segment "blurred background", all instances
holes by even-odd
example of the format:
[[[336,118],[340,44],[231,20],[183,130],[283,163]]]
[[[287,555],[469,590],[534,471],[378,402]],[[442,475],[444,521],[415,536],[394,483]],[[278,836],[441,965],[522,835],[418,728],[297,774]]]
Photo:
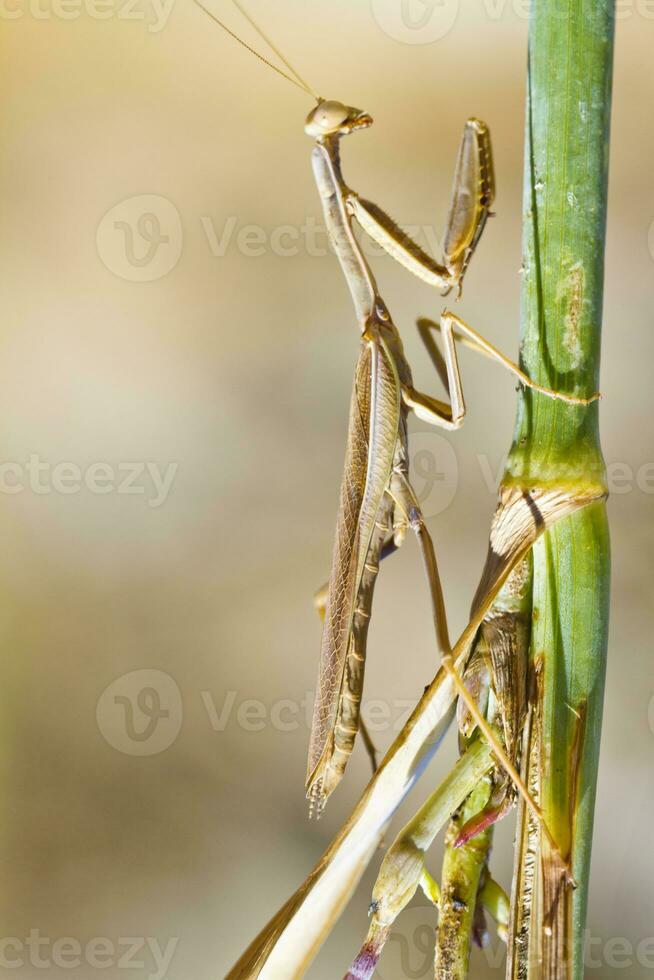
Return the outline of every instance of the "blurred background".
[[[328,572],[357,336],[347,289],[326,246],[302,123],[311,103],[232,42],[188,0],[5,0],[0,17],[3,88],[0,233],[5,315],[0,348],[0,603],[2,628],[0,968],[21,977],[62,976],[212,980],[222,975],[318,858],[354,803],[369,772],[360,746],[321,823],[309,823],[303,789],[310,708],[321,635],[311,596]],[[654,971],[652,587],[654,555],[654,422],[651,393],[654,220],[651,167],[654,133],[646,118],[654,82],[652,10],[637,0],[619,5],[613,111],[601,415],[610,486],[614,573],[610,652],[588,928],[587,977],[641,979]],[[376,125],[343,146],[346,178],[438,251],[462,122],[473,113],[492,127],[498,186],[497,213],[472,264],[459,312],[498,346],[515,357],[519,325],[520,226],[527,19],[519,0],[399,1],[251,0],[250,9],[319,92],[370,110]],[[414,479],[437,544],[452,633],[462,629],[483,560],[496,485],[513,430],[514,384],[498,369],[466,351],[460,354],[469,416],[463,429],[449,437],[412,422]],[[370,636],[366,694],[376,741],[386,748],[435,668],[427,593],[415,543],[410,541],[380,575]],[[437,390],[413,321],[441,310],[441,299],[386,257],[372,259],[421,389]],[[399,922],[379,970],[382,980],[428,977],[433,914],[418,901]],[[365,930],[374,866],[309,973],[320,980],[342,975]],[[499,881],[510,882],[511,819],[497,833],[493,863]],[[456,758],[450,738],[410,802],[411,811]],[[475,977],[502,977],[502,950],[494,934],[489,950],[475,954]],[[253,40],[228,2],[213,7]]]

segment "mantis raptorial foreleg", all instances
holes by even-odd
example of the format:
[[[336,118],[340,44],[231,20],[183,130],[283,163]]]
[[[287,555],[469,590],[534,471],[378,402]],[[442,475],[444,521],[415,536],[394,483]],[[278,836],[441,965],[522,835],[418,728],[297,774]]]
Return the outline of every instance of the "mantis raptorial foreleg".
[[[447,294],[454,285],[460,295],[465,272],[483,231],[495,194],[495,185],[489,128],[480,120],[472,118],[465,123],[455,170],[450,209],[447,217],[443,245],[443,265],[437,262],[425,252],[377,205],[348,190],[346,200],[348,209],[366,233],[392,257],[419,278]]]

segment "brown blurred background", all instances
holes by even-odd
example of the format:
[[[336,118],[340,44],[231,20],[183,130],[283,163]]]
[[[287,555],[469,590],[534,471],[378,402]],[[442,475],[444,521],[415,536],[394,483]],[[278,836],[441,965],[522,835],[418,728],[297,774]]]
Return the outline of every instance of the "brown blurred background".
[[[310,102],[232,43],[188,0],[5,0],[0,16],[3,82],[0,218],[5,313],[0,356],[2,708],[0,969],[18,977],[59,976],[218,979],[304,876],[347,814],[368,774],[361,748],[320,824],[309,824],[303,786],[307,742],[306,703],[315,682],[320,630],[310,600],[328,570],[357,332],[340,270],[315,229],[321,219],[302,123]],[[614,575],[611,641],[589,917],[589,978],[648,978],[654,969],[653,836],[654,687],[651,668],[654,472],[652,285],[654,238],[651,11],[637,2],[621,4],[614,91],[601,412],[605,453],[610,467]],[[344,144],[344,169],[350,184],[417,231],[424,245],[440,240],[461,126],[470,113],[489,121],[496,151],[497,213],[472,264],[460,313],[509,354],[517,351],[526,19],[518,0],[457,2],[251,0],[250,8],[319,91],[370,110],[376,126]],[[413,424],[416,479],[437,544],[453,633],[462,627],[483,559],[496,479],[512,436],[513,382],[495,367],[462,352],[468,419],[463,431],[447,437]],[[435,668],[427,597],[416,546],[411,541],[380,575],[370,640],[366,691],[382,748]],[[441,300],[383,256],[373,263],[422,388],[437,387],[413,326],[416,314],[439,314]],[[401,919],[378,973],[384,980],[428,977],[432,913],[418,904]],[[364,931],[373,871],[309,973],[320,980],[341,976]],[[496,834],[494,873],[509,882],[512,827],[509,820]],[[411,810],[456,756],[450,738],[411,801]],[[475,955],[475,977],[501,977],[501,953],[494,935],[490,952]],[[228,3],[214,3],[233,25],[247,32]]]

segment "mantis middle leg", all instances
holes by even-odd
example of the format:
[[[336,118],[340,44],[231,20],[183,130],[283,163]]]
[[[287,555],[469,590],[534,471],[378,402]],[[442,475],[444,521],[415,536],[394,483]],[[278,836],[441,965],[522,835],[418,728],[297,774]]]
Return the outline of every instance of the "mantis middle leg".
[[[420,318],[417,322],[418,331],[439,376],[445,385],[449,387],[448,354],[453,362],[454,370],[458,373],[456,358],[451,357],[452,342],[457,341],[496,362],[517,378],[522,385],[549,398],[562,401],[568,404],[586,406],[601,397],[599,391],[588,397],[577,396],[552,389],[534,382],[519,366],[500,351],[477,331],[458,316],[446,310],[442,314],[439,323],[426,318]],[[439,350],[431,337],[432,332],[442,332],[444,340],[444,356]]]
[[[439,325],[425,318],[418,320],[418,329],[434,365],[450,394],[450,405],[432,396],[407,387],[403,391],[404,402],[423,421],[450,430],[458,429],[462,423],[466,412],[456,350],[456,340],[461,340],[472,349],[494,360],[516,377],[523,385],[547,397],[575,405],[587,405],[601,396],[597,392],[589,397],[576,396],[554,390],[536,383],[516,364],[503,354],[481,335],[455,314],[445,311],[441,316]],[[441,332],[443,340],[443,352],[439,351],[431,337],[432,329]]]

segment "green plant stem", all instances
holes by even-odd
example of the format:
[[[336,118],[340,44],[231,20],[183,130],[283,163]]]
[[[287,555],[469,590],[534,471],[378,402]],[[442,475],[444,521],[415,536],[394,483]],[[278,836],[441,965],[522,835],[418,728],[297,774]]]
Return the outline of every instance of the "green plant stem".
[[[436,905],[440,905],[439,888],[427,870],[425,862],[426,852],[437,834],[456,810],[482,785],[487,802],[489,790],[486,777],[494,765],[491,749],[483,739],[475,738],[439,786],[429,797],[414,816],[400,831],[390,847],[382,863],[373,891],[370,926],[362,947],[344,980],[366,980],[372,976],[394,921],[414,896],[419,886]]]
[[[526,131],[521,355],[524,369],[538,382],[576,395],[589,396],[598,389],[600,350],[614,21],[613,0],[535,0],[531,7]],[[564,854],[570,856],[577,890],[561,889],[555,880],[544,847],[544,882],[541,918],[542,977],[560,980],[582,980],[582,954],[606,658],[610,572],[608,528],[603,500],[556,524],[534,547],[532,651],[540,677],[539,721],[541,740],[540,802],[548,825]],[[515,433],[504,482],[528,489],[553,485],[572,495],[604,485],[604,466],[600,447],[597,401],[586,407],[575,407],[522,390],[519,399]]]
[[[446,836],[441,882],[441,893],[435,957],[435,975],[442,980],[464,980],[467,976],[473,925],[481,876],[488,857],[493,830],[489,827],[456,849],[453,845],[465,823],[480,813],[488,803],[491,786],[490,779],[480,781],[458,812],[451,820]]]

